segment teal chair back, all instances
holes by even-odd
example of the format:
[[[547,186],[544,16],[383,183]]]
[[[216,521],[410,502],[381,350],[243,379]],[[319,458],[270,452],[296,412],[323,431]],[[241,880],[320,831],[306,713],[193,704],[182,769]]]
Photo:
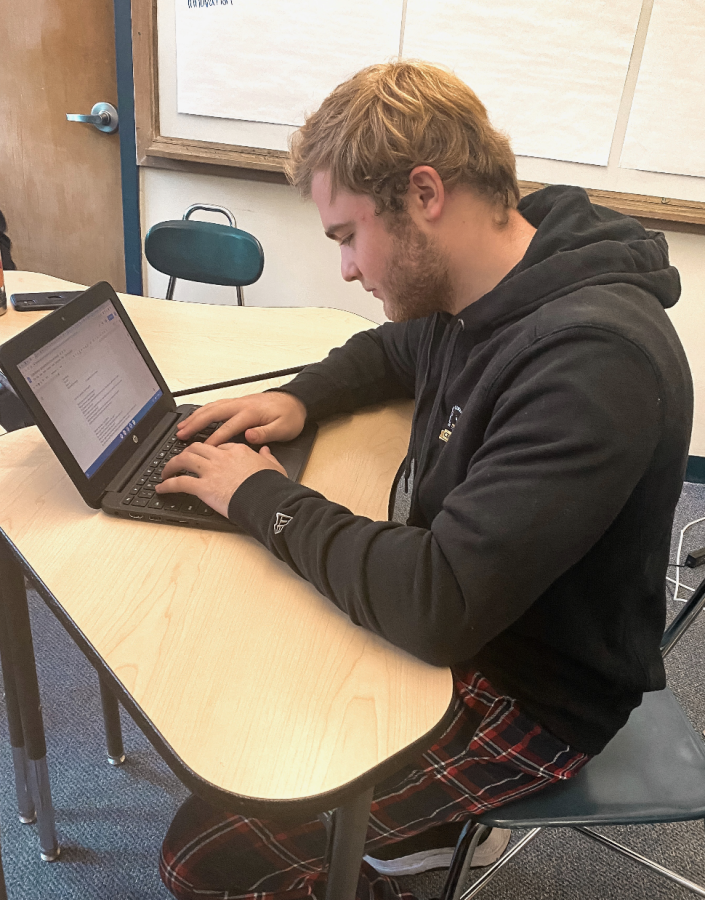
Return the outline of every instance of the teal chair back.
[[[241,287],[257,282],[262,273],[264,264],[264,253],[259,241],[252,235],[233,226],[187,219],[194,209],[210,209],[222,212],[234,223],[232,214],[222,208],[197,205],[188,209],[183,219],[160,222],[150,229],[145,239],[145,254],[148,261],[155,269],[170,276],[167,299],[172,299],[175,280],[180,278],[203,283],[234,286],[238,287],[238,304],[243,304]]]

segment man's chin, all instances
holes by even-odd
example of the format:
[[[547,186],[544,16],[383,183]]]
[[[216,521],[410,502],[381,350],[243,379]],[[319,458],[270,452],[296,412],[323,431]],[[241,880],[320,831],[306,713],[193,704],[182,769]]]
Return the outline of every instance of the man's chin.
[[[386,298],[382,300],[385,316],[392,322],[403,322],[427,317],[437,310],[434,309],[429,310],[425,309],[415,309],[404,304],[392,301]]]
[[[400,315],[400,311],[394,303],[384,297],[382,300],[383,309],[384,313],[388,320],[395,322],[403,321],[403,316]]]

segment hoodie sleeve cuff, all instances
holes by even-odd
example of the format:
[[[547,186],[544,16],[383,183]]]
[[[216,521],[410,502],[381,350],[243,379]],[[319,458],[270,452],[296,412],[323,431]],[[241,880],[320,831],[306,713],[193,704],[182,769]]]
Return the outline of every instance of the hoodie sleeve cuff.
[[[269,549],[273,549],[273,538],[290,522],[290,516],[282,510],[290,509],[293,503],[305,497],[322,497],[318,493],[300,484],[296,483],[277,471],[267,469],[255,473],[246,479],[231,497],[228,507],[228,519],[245,530]]]
[[[314,421],[319,421],[339,411],[339,399],[337,393],[331,390],[330,385],[326,383],[324,379],[314,374],[306,374],[305,372],[300,374],[293,380],[281,386],[267,389],[272,392],[278,392],[291,394],[302,402],[307,411],[307,419]]]

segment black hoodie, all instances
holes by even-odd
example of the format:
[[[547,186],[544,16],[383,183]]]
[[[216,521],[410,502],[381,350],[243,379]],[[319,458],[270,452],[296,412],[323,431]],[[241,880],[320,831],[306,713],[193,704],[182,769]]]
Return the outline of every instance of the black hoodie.
[[[663,235],[645,231],[637,221],[592,204],[580,188],[550,187],[524,198],[518,209],[537,231],[522,261],[491,291],[458,314],[384,325],[356,335],[322,362],[308,367],[284,389],[300,398],[314,420],[391,398],[417,398],[405,474],[414,478],[408,523],[371,522],[270,470],[249,477],[231,498],[228,514],[358,623],[424,660],[440,665],[471,664],[520,704],[524,711],[578,751],[596,754],[620,728],[645,691],[662,688],[666,682],[658,644],[665,624],[665,579],[674,509],[680,493],[687,457],[692,414],[692,386],[685,354],[664,309],[676,303],[680,288]],[[292,519],[275,534],[276,513]]]

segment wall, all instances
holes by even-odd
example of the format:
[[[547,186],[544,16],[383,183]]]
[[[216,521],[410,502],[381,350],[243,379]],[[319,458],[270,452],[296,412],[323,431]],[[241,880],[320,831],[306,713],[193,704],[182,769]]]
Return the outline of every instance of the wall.
[[[670,311],[670,315],[686,351],[693,377],[695,392],[695,411],[693,433],[691,444],[691,455],[705,456],[705,235],[666,232],[673,264],[680,270],[682,285],[682,296],[678,304]]]
[[[265,249],[265,269],[260,281],[244,290],[247,305],[275,306],[318,306],[344,309],[379,323],[385,320],[380,303],[357,284],[345,284],[340,276],[338,247],[324,236],[315,206],[300,200],[295,191],[286,185],[207,175],[194,175],[155,169],[141,169],[142,221],[144,232],[155,222],[181,217],[187,207],[194,202],[210,202],[228,207],[235,215],[239,226],[255,234]],[[683,297],[671,314],[689,358],[696,387],[696,417],[691,451],[692,455],[705,456],[705,271],[705,236],[671,232],[667,234],[674,264],[681,270]],[[214,303],[235,303],[234,289],[179,282],[175,294],[176,299]],[[145,272],[145,293],[159,297],[165,296],[167,278],[146,265]]]
[[[377,322],[385,321],[380,303],[357,284],[346,284],[340,277],[338,245],[324,237],[315,205],[302,201],[295,190],[288,185],[205,175],[191,175],[163,170],[141,169],[143,233],[155,222],[180,218],[191,203],[202,202],[223,205],[232,211],[239,227],[254,234],[261,241],[265,255],[264,271],[259,281],[244,289],[246,304],[264,306],[322,306],[348,310]],[[176,299],[214,303],[235,303],[235,288],[178,282],[175,292]],[[151,296],[165,296],[167,277],[157,272],[146,264],[144,291]],[[198,212],[197,217],[225,223],[224,217]]]

